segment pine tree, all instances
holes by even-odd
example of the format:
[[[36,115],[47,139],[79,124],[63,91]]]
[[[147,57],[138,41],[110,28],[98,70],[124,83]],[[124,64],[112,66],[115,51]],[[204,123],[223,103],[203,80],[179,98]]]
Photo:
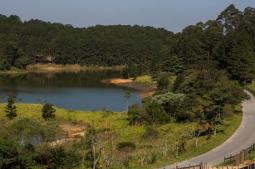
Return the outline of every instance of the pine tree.
[[[9,96],[8,101],[8,103],[6,107],[6,112],[5,110],[6,114],[6,118],[7,117],[11,120],[15,118],[17,116],[15,102],[15,97],[13,96]]]
[[[55,118],[55,111],[56,111],[52,104],[50,104],[46,103],[46,105],[45,103],[42,109],[42,117],[46,120],[52,119]]]

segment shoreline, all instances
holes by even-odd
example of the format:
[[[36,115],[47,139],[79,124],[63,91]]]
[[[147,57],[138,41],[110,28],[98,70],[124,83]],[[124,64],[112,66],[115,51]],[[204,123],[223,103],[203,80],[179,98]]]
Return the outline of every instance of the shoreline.
[[[3,74],[17,74],[36,73],[72,73],[87,72],[91,72],[110,71],[121,71],[126,67],[122,65],[109,67],[105,66],[82,66],[78,64],[69,64],[65,65],[59,64],[54,64],[48,63],[50,64],[37,64],[29,65],[24,69],[20,69],[14,68],[10,70],[6,70],[0,71],[0,75]]]
[[[149,97],[155,94],[156,90],[156,87],[148,85],[135,82],[132,78],[126,79],[118,78],[114,78],[116,79],[106,79],[101,81],[102,83],[115,85],[120,87],[124,87],[136,90],[138,91],[142,99]]]
[[[71,72],[76,73],[90,71],[90,72],[107,71],[122,71],[124,68],[125,67],[120,65],[118,66],[111,66],[113,67],[103,66],[84,66],[77,64],[68,64],[64,65],[60,64],[55,64],[49,63],[51,64],[39,64],[29,65],[25,68],[28,72],[43,73],[67,73]]]

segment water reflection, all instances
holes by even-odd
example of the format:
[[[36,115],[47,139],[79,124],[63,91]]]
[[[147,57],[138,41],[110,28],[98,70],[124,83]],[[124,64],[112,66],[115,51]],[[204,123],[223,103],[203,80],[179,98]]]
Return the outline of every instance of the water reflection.
[[[72,110],[100,110],[105,109],[113,111],[126,111],[126,106],[125,89],[118,87],[101,83],[101,79],[121,77],[120,73],[116,72],[101,72],[99,73],[92,72],[88,73],[73,73],[51,74],[34,74],[12,75],[0,75],[0,96],[5,98],[1,100],[6,100],[7,95],[11,94],[15,94],[17,97],[17,102],[32,103],[41,103],[48,102],[56,105],[57,106]],[[131,91],[131,94],[128,103],[130,105],[136,103],[140,103],[141,101],[139,93],[135,91]]]

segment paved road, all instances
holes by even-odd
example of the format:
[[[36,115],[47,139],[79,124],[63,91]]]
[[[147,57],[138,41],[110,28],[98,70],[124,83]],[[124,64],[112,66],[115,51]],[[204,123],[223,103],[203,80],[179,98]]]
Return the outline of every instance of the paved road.
[[[253,95],[249,92],[245,91],[250,97],[250,99],[248,100],[243,101],[242,105],[243,107],[243,118],[242,122],[240,126],[237,130],[226,142],[214,149],[210,151],[209,152],[194,158],[177,164],[179,168],[180,167],[191,165],[195,165],[201,163],[201,162],[206,163],[210,165],[215,165],[220,163],[223,162],[225,156],[229,156],[231,154],[236,154],[243,150],[243,149],[247,148],[254,143],[255,143],[255,99]],[[171,169],[175,168],[176,165],[168,165],[170,166],[162,167],[165,169]]]

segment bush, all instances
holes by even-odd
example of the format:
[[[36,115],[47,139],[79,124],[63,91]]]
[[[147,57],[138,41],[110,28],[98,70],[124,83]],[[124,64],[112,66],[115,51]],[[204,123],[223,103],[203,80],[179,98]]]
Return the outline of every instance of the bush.
[[[149,99],[145,101],[144,106],[145,107],[138,106],[140,105],[135,105],[131,106],[128,112],[128,116],[129,124],[131,125],[150,124],[163,124],[168,122],[171,120],[171,116],[165,111],[164,107],[155,101]]]
[[[141,136],[145,139],[157,139],[159,137],[159,133],[153,126],[147,125],[145,127],[145,131],[143,135]]]
[[[22,151],[20,146],[17,144],[8,140],[9,141],[4,140],[0,140],[0,167],[1,169],[18,168],[23,169],[30,168],[32,164],[31,160],[29,156],[22,155]]]
[[[45,104],[44,103],[42,110],[42,117],[46,120],[52,119],[55,118],[55,113],[56,111],[52,104],[47,104],[49,103]]]
[[[123,71],[122,74],[123,72],[123,77],[125,78],[136,77],[140,75],[142,70],[141,71],[141,66],[136,64],[129,64],[131,65],[127,65]]]
[[[117,146],[117,150],[119,151],[129,153],[127,152],[132,152],[136,149],[136,145],[134,143],[130,142],[120,142],[122,143],[118,143]]]
[[[145,106],[146,116],[145,114],[145,119],[148,124],[164,124],[170,121],[171,120],[171,116],[168,115],[164,109],[165,108],[161,105],[153,101],[149,101],[148,103],[144,103],[146,104]]]
[[[6,111],[4,112],[6,112],[6,116],[11,120],[15,118],[17,116],[15,102],[15,97],[13,96],[9,96],[8,101],[8,103],[6,107]]]
[[[80,157],[72,151],[70,151],[65,148],[61,146],[58,146],[54,147],[44,147],[44,148],[39,150],[38,154],[36,155],[35,160],[38,164],[45,166],[46,166],[47,169],[55,169],[60,168],[65,169],[74,168],[79,165],[79,161]]]
[[[55,140],[56,138],[60,138],[64,137],[64,133],[61,127],[54,121],[41,122],[41,121],[31,119],[27,118],[20,118],[22,119],[15,120],[11,125],[7,127],[8,134],[5,136],[8,138],[17,141],[20,145],[24,145],[28,144],[37,145],[43,143],[41,142],[46,142]]]
[[[149,85],[153,85],[154,83],[152,77],[148,75],[143,75],[145,76],[140,76],[135,79],[135,82],[142,84]]]
[[[167,90],[170,83],[169,80],[169,75],[166,73],[162,73],[158,79],[157,82],[157,86],[158,90]]]
[[[129,108],[128,115],[128,120],[130,125],[138,125],[142,124],[145,120],[145,112],[144,108],[137,104],[134,105],[133,105]]]

